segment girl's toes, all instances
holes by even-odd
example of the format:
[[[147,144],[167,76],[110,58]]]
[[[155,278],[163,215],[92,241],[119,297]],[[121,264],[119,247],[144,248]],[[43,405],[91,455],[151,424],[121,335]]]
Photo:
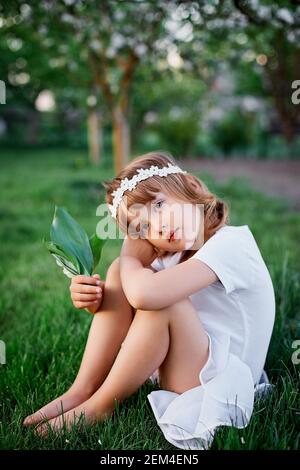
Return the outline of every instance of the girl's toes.
[[[22,424],[24,425],[22,426],[27,426],[31,424],[33,424],[32,421],[32,415],[27,416],[25,419],[24,419]]]
[[[34,434],[37,436],[41,437],[46,435],[46,426],[42,424],[40,425],[38,425],[34,430]]]
[[[34,434],[35,434],[40,437],[47,437],[49,431],[48,426],[50,426],[45,423],[43,424],[39,424],[34,430]]]
[[[39,419],[35,413],[33,414],[28,416],[24,419],[23,424],[24,426],[28,426],[33,425],[40,421],[41,421],[42,418],[40,416]]]
[[[46,418],[40,413],[35,413],[31,415],[29,415],[24,419],[23,424],[24,426],[28,426],[33,425],[38,423],[44,419]]]

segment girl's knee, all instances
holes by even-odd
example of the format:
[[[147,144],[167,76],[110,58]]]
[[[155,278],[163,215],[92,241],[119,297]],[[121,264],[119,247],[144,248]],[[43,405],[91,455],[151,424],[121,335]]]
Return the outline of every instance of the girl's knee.
[[[117,283],[121,285],[120,268],[120,257],[117,257],[110,265],[107,271],[106,276],[106,280],[110,281],[109,280],[111,279],[114,283],[117,281]]]
[[[116,273],[120,272],[120,257],[118,257],[114,259],[110,265],[107,271],[107,273]]]
[[[163,310],[167,311],[172,312],[173,316],[176,313],[183,315],[188,311],[186,310],[194,310],[194,307],[190,299],[189,298],[185,298],[173,304],[164,308]]]
[[[171,307],[164,307],[166,308],[155,310],[151,310],[135,309],[135,311],[134,316],[138,318],[143,318],[150,322],[155,320],[156,319],[160,322],[166,321],[166,323],[169,323],[169,319],[173,311]]]

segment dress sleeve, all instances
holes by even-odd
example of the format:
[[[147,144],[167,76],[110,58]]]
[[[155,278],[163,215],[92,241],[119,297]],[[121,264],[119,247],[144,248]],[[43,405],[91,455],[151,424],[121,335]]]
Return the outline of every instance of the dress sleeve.
[[[159,271],[175,265],[178,263],[182,255],[182,252],[176,252],[168,254],[162,257],[158,257],[154,260],[150,266],[151,266],[157,271]]]
[[[151,264],[150,266],[154,268],[157,271],[159,271],[165,268],[163,263],[161,259],[162,258],[156,258]]]
[[[249,235],[245,232],[234,233],[233,231],[223,233],[216,233],[192,256],[188,259],[199,259],[207,265],[214,271],[224,287],[227,295],[237,289],[247,289],[252,285],[255,278],[255,257],[252,256],[251,249],[253,249]]]

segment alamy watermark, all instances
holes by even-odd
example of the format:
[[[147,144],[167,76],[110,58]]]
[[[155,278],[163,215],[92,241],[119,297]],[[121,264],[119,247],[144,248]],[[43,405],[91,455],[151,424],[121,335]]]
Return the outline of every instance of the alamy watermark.
[[[132,239],[145,238],[154,241],[168,243],[164,247],[171,246],[174,248],[179,245],[180,241],[184,241],[186,245],[186,249],[198,250],[204,243],[204,204],[186,203],[173,202],[157,207],[157,203],[163,203],[163,201],[159,201],[155,203],[147,204],[133,203],[127,211],[127,196],[125,195],[122,200],[125,210],[124,209],[119,212],[121,219],[117,222],[111,218],[106,203],[99,205],[96,210],[96,215],[102,217],[96,228],[96,232],[99,238],[104,239],[108,239],[124,238],[129,235]]]
[[[0,340],[0,364],[6,364],[6,345],[4,341],[2,340]]]
[[[296,90],[292,93],[291,97],[291,100],[293,104],[298,105],[300,104],[300,80],[294,80],[292,83],[292,89]]]
[[[6,86],[4,81],[0,80],[0,104],[6,104]]]
[[[297,350],[292,354],[292,355],[291,359],[293,363],[293,364],[297,365],[300,364],[300,339],[296,340],[294,340],[292,344],[292,348]]]

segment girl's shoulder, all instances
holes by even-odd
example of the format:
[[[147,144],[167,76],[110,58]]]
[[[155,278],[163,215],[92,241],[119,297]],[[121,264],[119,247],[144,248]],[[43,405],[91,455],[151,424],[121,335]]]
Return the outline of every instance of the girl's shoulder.
[[[234,247],[235,242],[240,246],[244,242],[248,243],[249,241],[253,242],[254,238],[252,232],[247,224],[238,226],[229,225],[225,224],[216,231],[202,246],[200,250],[204,247],[213,246],[221,241],[226,240]]]
[[[248,225],[248,224],[237,226],[226,224],[225,224],[219,228],[214,234],[213,236],[218,235],[218,236],[222,235],[226,233],[233,233],[237,234],[241,233],[251,233],[251,231]]]

